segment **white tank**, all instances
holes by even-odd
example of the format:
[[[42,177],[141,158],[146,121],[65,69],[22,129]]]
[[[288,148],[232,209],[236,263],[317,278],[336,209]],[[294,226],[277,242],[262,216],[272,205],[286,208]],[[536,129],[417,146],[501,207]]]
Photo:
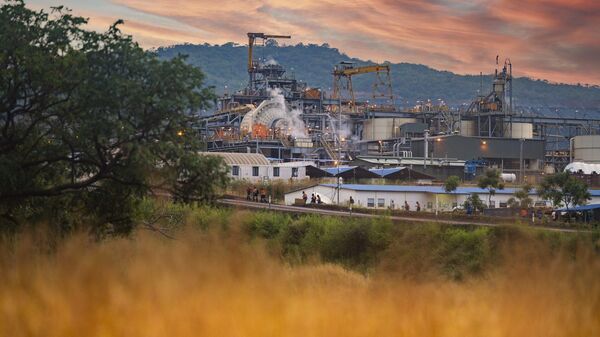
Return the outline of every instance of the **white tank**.
[[[511,123],[504,123],[504,136],[509,138],[526,139],[533,139],[533,123],[519,123],[513,122],[511,128]]]
[[[505,182],[515,182],[516,180],[516,174],[512,173],[501,173],[501,174],[500,178]]]
[[[585,136],[577,136],[573,138],[573,161],[575,162],[596,163],[600,163],[600,135],[589,135]]]
[[[473,136],[477,136],[476,128],[476,124],[475,121],[467,120],[461,120],[460,125],[460,134],[463,136],[469,136],[467,137]]]
[[[554,166],[552,165],[545,165],[544,169],[544,173],[547,174],[554,174],[556,171]]]
[[[415,118],[375,118],[363,121],[363,129],[362,140],[380,140],[391,139],[395,138],[400,137],[400,127],[404,124],[417,122]]]

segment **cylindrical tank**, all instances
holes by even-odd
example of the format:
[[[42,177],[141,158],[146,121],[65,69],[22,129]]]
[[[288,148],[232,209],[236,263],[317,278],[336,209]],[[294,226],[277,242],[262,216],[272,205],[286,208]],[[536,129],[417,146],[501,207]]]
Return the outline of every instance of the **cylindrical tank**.
[[[476,124],[475,121],[467,120],[461,120],[460,125],[460,134],[463,136],[477,136],[476,128]]]
[[[516,174],[512,173],[501,173],[501,179],[505,182],[515,182],[516,180]]]
[[[511,128],[511,123],[504,123],[504,136],[509,138],[528,139],[533,139],[533,123],[519,123],[513,122]]]
[[[400,126],[407,123],[415,123],[417,119],[413,118],[375,118],[363,121],[363,132],[362,136],[363,140],[380,140],[391,139],[395,138],[400,137]]]
[[[588,135],[586,136],[578,136],[574,137],[573,142],[573,161],[583,162],[588,163],[600,163],[600,135]]]
[[[555,167],[552,165],[546,165],[544,168],[544,173],[547,174],[554,174],[555,172]]]

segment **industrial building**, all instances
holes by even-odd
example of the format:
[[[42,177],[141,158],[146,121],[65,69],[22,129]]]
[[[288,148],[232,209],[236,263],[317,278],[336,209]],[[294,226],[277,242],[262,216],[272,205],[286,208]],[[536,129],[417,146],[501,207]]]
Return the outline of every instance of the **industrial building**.
[[[459,205],[463,205],[466,199],[472,194],[477,194],[481,200],[487,203],[489,194],[487,190],[474,187],[460,187],[452,192],[446,192],[442,186],[423,186],[389,185],[343,184],[322,184],[290,192],[285,195],[285,205],[292,205],[296,203],[296,199],[301,199],[303,191],[309,195],[314,193],[319,195],[325,204],[338,204],[338,194],[340,205],[347,205],[351,196],[355,201],[355,206],[368,208],[383,209],[401,209],[407,202],[411,210],[416,210],[418,201],[421,207],[421,211],[434,212],[442,212],[451,211]],[[506,188],[502,190],[496,190],[495,194],[491,196],[491,208],[505,208],[509,199],[514,196],[516,189],[512,188]],[[600,203],[600,190],[589,190],[592,197],[590,203]],[[530,195],[534,202],[541,200],[533,190]]]
[[[512,63],[508,58],[495,69],[493,81],[487,91],[482,82],[478,93],[470,103],[460,107],[449,107],[441,100],[422,100],[409,107],[400,107],[396,104],[390,79],[390,67],[386,64],[358,65],[344,61],[332,68],[333,88],[331,92],[312,87],[288,75],[285,66],[255,58],[255,49],[269,39],[286,39],[290,36],[248,32],[249,49],[247,63],[248,83],[246,87],[221,97],[216,111],[202,117],[198,129],[210,152],[248,152],[257,153],[286,162],[313,161],[317,167],[360,166],[366,169],[396,167],[406,167],[415,172],[441,179],[455,174],[466,180],[471,179],[487,167],[495,167],[506,173],[514,173],[520,181],[535,182],[543,174],[563,170],[573,159],[588,162],[600,162],[600,139],[593,135],[600,134],[600,119],[572,117],[551,117],[525,113],[514,105]],[[370,76],[373,80],[373,91],[370,97],[360,97],[353,91],[353,79],[357,76]]]

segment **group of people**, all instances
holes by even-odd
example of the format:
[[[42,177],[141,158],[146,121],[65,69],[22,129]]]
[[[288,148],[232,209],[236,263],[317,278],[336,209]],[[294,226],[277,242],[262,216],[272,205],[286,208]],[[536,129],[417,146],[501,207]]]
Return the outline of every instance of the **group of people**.
[[[313,193],[312,194],[310,199],[310,203],[313,204],[321,204],[323,203],[320,195]],[[302,193],[302,198],[304,202],[304,204],[307,204],[308,200],[308,195],[307,195],[304,190]]]
[[[410,211],[411,208],[407,201],[405,200],[404,204],[401,208],[405,211]],[[417,200],[416,205],[416,211],[419,212],[421,211],[421,206],[419,202]],[[394,200],[391,200],[389,208],[393,210],[395,207]]]
[[[262,187],[259,189],[255,186],[248,186],[246,191],[247,193],[247,200],[249,201],[262,202],[266,203],[268,202],[267,197],[267,192],[266,188]],[[259,198],[260,195],[260,200]]]

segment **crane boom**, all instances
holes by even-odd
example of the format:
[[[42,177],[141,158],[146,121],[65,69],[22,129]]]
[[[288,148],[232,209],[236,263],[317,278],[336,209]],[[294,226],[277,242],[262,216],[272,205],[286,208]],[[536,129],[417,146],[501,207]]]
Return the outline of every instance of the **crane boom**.
[[[248,46],[249,46],[248,53],[248,70],[250,73],[254,69],[253,62],[253,47],[255,43],[256,39],[289,39],[292,37],[288,35],[279,35],[260,33],[256,33],[249,32],[247,35],[249,39]]]
[[[389,65],[369,65],[371,66],[351,67],[352,68],[338,69],[334,70],[334,75],[339,76],[349,76],[367,73],[377,72],[384,71],[389,71]]]

